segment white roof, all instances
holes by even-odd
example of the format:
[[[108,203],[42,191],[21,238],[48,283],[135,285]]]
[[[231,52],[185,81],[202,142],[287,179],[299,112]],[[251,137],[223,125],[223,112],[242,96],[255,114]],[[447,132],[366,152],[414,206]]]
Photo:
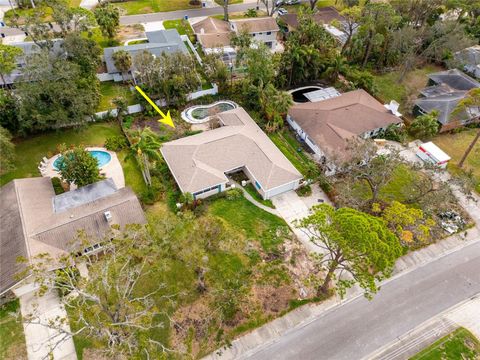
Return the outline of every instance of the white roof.
[[[451,159],[451,157],[442,150],[436,145],[432,142],[426,142],[428,143],[424,143],[419,147],[434,157],[438,162],[442,162],[447,161]]]
[[[314,102],[315,102],[328,99],[342,95],[333,87],[329,87],[327,88],[321,89],[306,93],[304,95],[309,101]]]

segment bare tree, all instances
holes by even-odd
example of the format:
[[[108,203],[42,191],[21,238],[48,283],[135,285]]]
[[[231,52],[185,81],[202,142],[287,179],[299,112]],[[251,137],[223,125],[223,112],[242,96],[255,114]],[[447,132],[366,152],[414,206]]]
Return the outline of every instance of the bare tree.
[[[276,5],[276,1],[274,0],[257,0],[257,5],[261,2],[265,7],[267,15],[269,16],[273,16],[273,15],[278,9],[280,5]]]
[[[141,353],[148,358],[157,356],[162,353],[174,351],[148,335],[152,330],[164,327],[164,323],[158,319],[160,316],[170,318],[166,309],[174,303],[176,295],[166,293],[164,284],[151,281],[151,266],[157,259],[154,254],[158,251],[156,243],[146,229],[138,225],[127,226],[122,234],[114,234],[116,230],[112,230],[111,239],[104,241],[99,252],[79,256],[79,249],[92,249],[95,243],[81,235],[80,247],[76,241],[75,250],[59,259],[44,254],[36,258],[32,265],[26,269],[40,286],[37,296],[42,296],[48,291],[57,291],[61,294],[60,301],[71,314],[70,323],[75,331],[70,331],[64,326],[68,319],[60,318],[43,323],[35,310],[24,319],[26,321],[57,330],[59,334],[54,340],[54,348],[73,336],[81,335],[104,344],[104,351],[109,355],[122,355],[130,358]],[[84,278],[77,269],[85,266],[89,274]],[[50,271],[54,263],[59,270]]]

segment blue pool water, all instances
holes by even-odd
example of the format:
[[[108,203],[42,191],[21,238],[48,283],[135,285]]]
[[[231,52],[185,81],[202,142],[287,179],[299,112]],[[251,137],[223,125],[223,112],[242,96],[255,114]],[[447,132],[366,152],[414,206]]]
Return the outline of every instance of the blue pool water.
[[[109,163],[111,159],[111,155],[108,152],[99,150],[90,150],[88,152],[96,159],[97,159],[99,169]],[[58,170],[63,158],[64,157],[60,156],[54,162],[53,166],[55,170]]]

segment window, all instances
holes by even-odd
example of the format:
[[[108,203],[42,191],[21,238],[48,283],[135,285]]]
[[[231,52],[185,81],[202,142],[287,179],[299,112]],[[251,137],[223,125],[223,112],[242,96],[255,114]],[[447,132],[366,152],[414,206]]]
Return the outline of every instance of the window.
[[[255,181],[255,185],[257,189],[261,189],[261,185],[257,182],[259,181]]]
[[[272,33],[273,32],[269,31],[265,34],[267,35],[271,35]]]
[[[258,35],[262,35],[264,33],[260,32],[259,31]]]

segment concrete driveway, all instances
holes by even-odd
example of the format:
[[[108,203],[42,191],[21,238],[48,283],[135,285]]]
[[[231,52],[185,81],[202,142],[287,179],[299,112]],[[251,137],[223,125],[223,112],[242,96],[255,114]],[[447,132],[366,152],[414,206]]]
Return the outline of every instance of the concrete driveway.
[[[298,238],[309,251],[318,252],[322,252],[322,249],[312,243],[307,235],[300,229],[295,226],[295,221],[306,217],[310,214],[310,210],[312,206],[323,202],[330,203],[330,202],[325,193],[319,188],[318,184],[312,184],[312,194],[307,197],[299,197],[295,191],[291,191],[272,197],[271,200],[280,216],[288,223]]]
[[[35,295],[36,291],[29,291],[23,294],[18,294],[22,317],[25,318],[30,314],[35,314],[30,322],[24,322],[24,330],[27,350],[28,360],[41,360],[45,359],[66,360],[76,360],[77,358],[73,341],[71,337],[59,330],[47,325],[51,323],[57,324],[60,319],[67,319],[67,315],[65,309],[60,302],[58,295],[54,292],[50,292],[40,297]],[[70,333],[68,321],[62,325],[63,331]]]

